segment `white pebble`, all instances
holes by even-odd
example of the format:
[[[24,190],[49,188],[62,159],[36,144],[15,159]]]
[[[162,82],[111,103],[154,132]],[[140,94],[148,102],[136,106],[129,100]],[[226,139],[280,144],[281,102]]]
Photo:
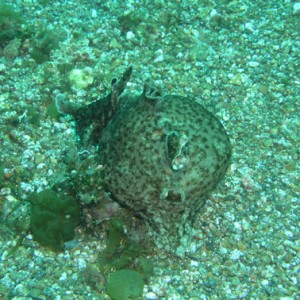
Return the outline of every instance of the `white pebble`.
[[[128,31],[126,34],[126,39],[131,40],[135,38],[135,34],[131,31]]]
[[[78,260],[78,269],[81,270],[82,270],[86,268],[86,261],[84,259],[80,258]]]
[[[245,29],[252,33],[255,31],[254,27],[252,23],[249,22],[245,24]]]
[[[297,2],[293,4],[293,14],[296,15],[300,14],[300,2]]]
[[[67,273],[65,272],[63,272],[59,279],[61,281],[65,281],[67,278]]]
[[[154,300],[158,299],[156,294],[152,292],[148,292],[146,295],[146,300]]]
[[[224,248],[225,247],[221,247],[219,250],[221,255],[224,255],[228,253],[228,249]]]
[[[26,192],[32,192],[34,191],[34,187],[29,184],[24,182],[20,182],[20,188]]]
[[[242,220],[242,229],[246,231],[249,230],[250,226],[250,223],[245,220]]]
[[[5,64],[1,63],[0,66],[0,72],[2,72],[6,70],[6,68]]]
[[[210,17],[213,18],[218,16],[219,15],[216,9],[213,9],[210,13]]]
[[[47,165],[44,163],[40,163],[37,167],[37,169],[42,169]]]
[[[160,62],[164,60],[163,50],[161,49],[160,49],[155,52],[156,58],[155,57],[154,62]]]
[[[234,227],[238,230],[241,230],[242,226],[240,222],[235,222],[233,223]]]
[[[168,283],[172,281],[172,277],[170,276],[165,276],[164,280],[167,284]]]
[[[239,260],[242,255],[243,257],[243,252],[237,249],[234,249],[232,252],[231,250],[230,259],[234,261]]]
[[[92,9],[92,15],[91,13],[92,18],[97,18],[97,11],[98,10]]]
[[[284,232],[287,237],[292,238],[293,238],[294,235],[293,232],[287,230]]]
[[[4,188],[3,187],[0,191],[0,195],[2,196],[6,195],[10,195],[11,193],[11,189],[8,187]]]
[[[269,281],[265,279],[265,280],[262,281],[262,285],[267,286],[269,283]]]
[[[259,66],[259,63],[255,61],[252,61],[248,62],[248,65],[251,67],[255,67]]]
[[[199,266],[199,262],[197,261],[192,260],[190,264],[191,266],[198,267]]]

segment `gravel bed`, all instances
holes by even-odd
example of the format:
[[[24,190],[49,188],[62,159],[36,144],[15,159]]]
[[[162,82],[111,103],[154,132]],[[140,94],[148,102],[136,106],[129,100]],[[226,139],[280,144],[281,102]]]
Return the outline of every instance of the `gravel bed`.
[[[293,1],[241,1],[166,1],[162,0],[146,1],[131,0],[123,1],[58,1],[17,0],[5,1],[22,14],[23,25],[30,33],[20,38],[13,39],[0,48],[0,214],[0,298],[17,300],[44,299],[110,299],[105,290],[105,279],[94,265],[97,255],[105,246],[104,232],[88,233],[80,225],[76,233],[76,243],[63,253],[54,253],[36,243],[28,231],[29,215],[28,195],[34,191],[40,191],[67,177],[70,172],[70,164],[78,141],[72,119],[67,116],[57,116],[52,110],[56,97],[66,97],[72,102],[80,104],[88,103],[107,93],[112,77],[120,76],[128,65],[134,65],[134,72],[126,90],[141,93],[143,82],[150,78],[164,87],[165,93],[192,96],[220,119],[230,135],[234,150],[231,166],[225,179],[209,198],[195,225],[195,236],[184,257],[178,258],[156,248],[150,256],[155,266],[154,273],[145,286],[143,299],[153,300],[160,299],[300,299],[299,285],[300,263],[299,203],[300,87],[300,41],[299,37],[300,3]],[[83,69],[91,82],[80,88],[70,81],[70,72]],[[51,52],[35,55],[34,50],[41,50],[46,35],[52,36]]]

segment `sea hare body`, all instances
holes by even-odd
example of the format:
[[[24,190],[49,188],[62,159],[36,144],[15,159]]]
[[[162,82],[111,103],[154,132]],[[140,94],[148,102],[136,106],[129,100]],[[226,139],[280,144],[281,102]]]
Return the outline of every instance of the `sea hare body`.
[[[231,144],[223,126],[217,118],[203,107],[192,99],[175,95],[162,96],[161,92],[146,83],[143,94],[138,96],[130,94],[120,96],[124,88],[124,82],[122,89],[117,93],[118,99],[114,99],[110,113],[106,112],[110,106],[108,99],[113,95],[103,98],[108,102],[105,109],[101,107],[101,101],[97,104],[92,103],[93,111],[97,105],[110,117],[101,128],[93,125],[90,131],[91,141],[99,145],[99,162],[105,166],[105,180],[110,193],[115,200],[151,225],[157,244],[171,250],[177,247],[179,243],[189,236],[189,228],[203,204],[208,193],[212,191],[224,176],[229,164],[231,155]],[[90,110],[89,106],[79,113],[74,113],[75,119],[87,115]],[[89,122],[98,122],[102,116],[101,111],[97,111],[99,115]],[[123,82],[129,78],[123,76]]]

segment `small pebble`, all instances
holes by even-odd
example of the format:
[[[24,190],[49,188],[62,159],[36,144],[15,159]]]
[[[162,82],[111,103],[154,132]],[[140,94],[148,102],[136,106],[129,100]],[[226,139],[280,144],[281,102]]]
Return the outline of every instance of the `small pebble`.
[[[135,38],[135,34],[131,31],[128,31],[126,34],[126,38],[127,40],[131,40]]]
[[[251,61],[247,63],[249,64],[248,65],[251,67],[255,67],[254,68],[260,65],[259,64],[259,63],[255,61]]]
[[[297,2],[293,4],[293,15],[297,15],[300,14],[300,2]]]
[[[154,300],[158,299],[156,294],[152,292],[148,292],[146,295],[146,300]]]

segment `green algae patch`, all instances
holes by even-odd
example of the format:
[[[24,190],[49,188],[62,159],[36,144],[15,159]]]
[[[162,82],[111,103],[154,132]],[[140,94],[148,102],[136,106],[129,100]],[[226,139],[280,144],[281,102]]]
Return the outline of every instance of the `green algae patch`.
[[[45,63],[50,58],[51,52],[59,47],[59,43],[63,41],[67,38],[67,34],[65,30],[58,28],[56,29],[50,29],[52,30],[45,29],[40,32],[36,38],[34,42],[34,45],[32,49],[30,54],[33,59],[39,64]]]
[[[0,186],[1,188],[4,180],[4,166],[0,164]]]
[[[130,267],[133,262],[144,250],[140,246],[129,239],[126,234],[124,229],[124,225],[122,220],[118,218],[114,218],[110,223],[108,230],[108,235],[106,247],[100,254],[98,258],[97,263],[99,267],[102,271],[107,272],[112,269],[117,270]]]
[[[31,203],[31,229],[34,240],[54,251],[63,251],[65,242],[74,239],[74,231],[79,221],[80,212],[78,203],[74,198],[64,195],[60,195],[49,189],[41,192],[32,194],[29,199]]]
[[[143,256],[142,256],[137,259],[137,265],[139,273],[141,273],[143,277],[143,278],[146,282],[150,280],[150,278],[152,275],[154,270],[154,266],[152,260]]]
[[[134,299],[138,297],[142,296],[144,284],[143,278],[141,274],[135,271],[131,270],[123,269],[125,270],[119,270],[112,274],[108,280],[107,287],[107,292],[110,297],[114,300],[121,300]]]
[[[46,113],[50,118],[54,120],[58,120],[60,115],[54,102],[52,102],[47,106]]]
[[[112,270],[130,269],[134,269],[140,273],[141,273],[144,279],[147,280],[151,277],[153,270],[153,264],[151,260],[145,257],[149,252],[142,243],[135,240],[129,235],[121,218],[115,217],[110,222],[107,234],[106,248],[100,252],[96,263],[101,271],[107,274]]]
[[[5,4],[0,1],[0,47],[2,47],[5,45],[11,40],[20,36],[22,19],[20,14],[14,10],[12,6]]]

